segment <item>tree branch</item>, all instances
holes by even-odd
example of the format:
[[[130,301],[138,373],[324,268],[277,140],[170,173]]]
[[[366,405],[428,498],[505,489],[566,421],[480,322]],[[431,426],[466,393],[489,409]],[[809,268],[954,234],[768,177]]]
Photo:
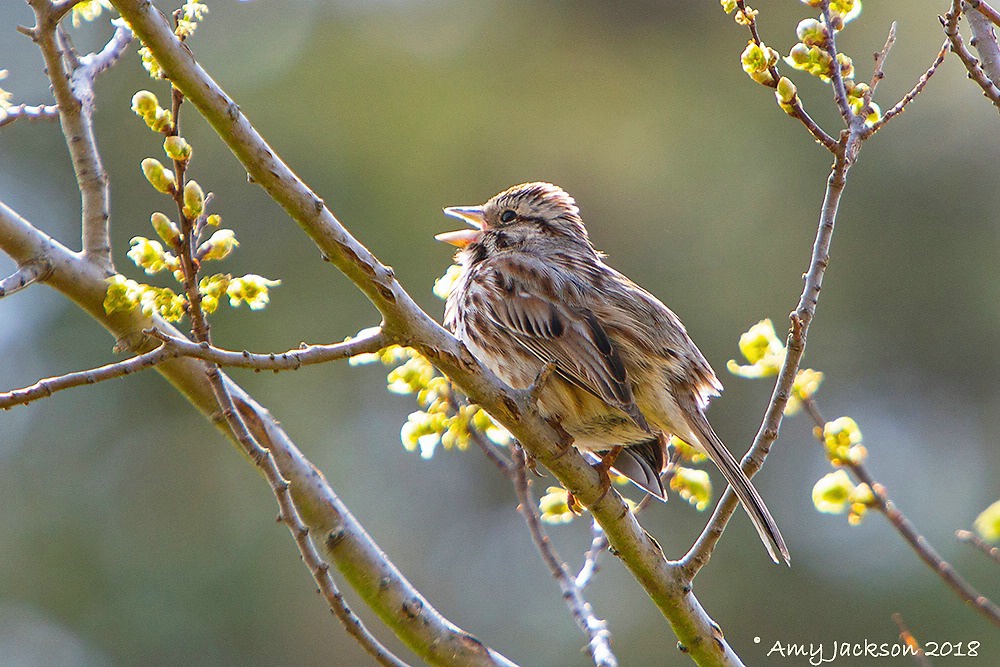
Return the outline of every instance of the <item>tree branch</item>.
[[[612,546],[666,618],[683,646],[698,663],[735,665],[741,663],[673,565],[667,562],[657,544],[645,533],[616,492],[602,493],[598,474],[574,448],[567,448],[568,438],[530,409],[523,392],[513,391],[477,362],[455,338],[421,310],[395,279],[390,269],[382,264],[343,227],[322,201],[276,156],[233,102],[198,65],[189,49],[177,40],[164,16],[149,3],[141,0],[112,0],[115,5],[156,58],[170,80],[201,113],[246,168],[251,180],[265,189],[315,242],[325,257],[351,279],[384,315],[383,329],[390,341],[416,348],[455,383],[473,401],[482,406],[591,511],[606,532]]]
[[[955,532],[958,540],[971,545],[978,549],[984,553],[998,564],[1000,564],[1000,548],[991,546],[973,532],[966,530],[959,530]]]
[[[299,348],[277,353],[251,353],[247,351],[230,351],[213,346],[206,342],[200,343],[167,334],[154,327],[143,332],[163,341],[166,347],[175,351],[177,356],[185,356],[204,360],[223,366],[249,368],[260,371],[265,370],[275,371],[296,370],[303,366],[319,364],[347,358],[361,354],[376,352],[389,344],[381,328],[363,336],[350,339],[341,343],[325,345],[303,345]]]
[[[979,61],[967,48],[959,30],[958,25],[961,15],[962,0],[953,0],[951,9],[942,19],[945,33],[951,45],[951,49],[959,58],[967,69],[969,77],[981,88],[985,96],[1000,110],[1000,90],[979,65]]]
[[[968,11],[971,3],[965,2],[962,7],[968,20],[973,39],[969,42],[979,54],[981,66],[988,77],[995,84],[1000,81],[1000,47],[990,19],[981,11]]]
[[[986,17],[996,26],[1000,27],[1000,13],[989,5],[979,0],[966,0],[966,4],[975,9]]]
[[[840,201],[851,164],[847,156],[850,151],[851,135],[845,132],[841,137],[833,168],[829,177],[808,271],[804,277],[804,285],[797,308],[791,315],[792,327],[787,339],[786,356],[776,382],[764,419],[751,447],[741,462],[742,469],[750,478],[760,470],[771,446],[777,438],[794,379],[805,350],[808,330],[814,316],[824,275],[829,262],[830,247]],[[738,499],[731,489],[727,487],[708,523],[696,542],[680,562],[684,571],[686,580],[690,582],[707,562],[738,505]]]
[[[151,367],[167,359],[179,356],[180,352],[169,349],[166,345],[161,345],[153,350],[126,360],[86,370],[43,379],[30,386],[0,393],[0,408],[5,410],[18,405],[23,405],[39,399],[49,397],[57,391],[96,383],[129,375]]]
[[[1000,608],[966,582],[950,563],[944,560],[933,547],[891,500],[885,487],[874,479],[863,463],[856,463],[847,466],[859,481],[868,485],[876,499],[876,508],[882,513],[925,564],[942,579],[957,596],[975,609],[995,626],[1000,627]]]
[[[78,65],[68,72],[64,60],[67,55],[56,34],[60,21],[75,3],[69,2],[54,4],[46,0],[28,0],[35,14],[37,24],[27,31],[41,50],[59,111],[60,121],[81,194],[82,214],[82,253],[109,273],[113,271],[109,232],[109,197],[108,178],[100,158],[92,125],[94,77],[113,63],[131,41],[131,33],[126,27],[118,27],[113,37],[100,53],[87,56],[80,60]]]
[[[321,473],[305,458],[266,409],[251,399],[236,383],[222,375],[235,406],[257,442],[265,444],[275,458],[284,479],[288,481],[294,502],[325,558],[336,565],[351,586],[402,641],[430,664],[457,667],[467,665],[510,665],[514,664],[441,616],[388,559],[329,486]],[[141,332],[152,325],[173,338],[183,337],[178,330],[158,318],[151,320],[134,311],[105,312],[103,302],[107,287],[104,271],[57,242],[0,202],[0,248],[20,263],[41,258],[51,262],[53,269],[46,284],[68,297],[112,333],[122,347],[140,355],[150,351],[157,342]],[[233,435],[219,411],[218,404],[200,360],[180,357],[160,362],[155,368],[232,440]]]
[[[402,661],[376,639],[347,605],[330,573],[328,563],[322,559],[310,537],[310,530],[302,520],[292,498],[289,482],[285,480],[270,449],[261,446],[248,429],[234,402],[225,380],[217,366],[206,363],[208,380],[211,385],[220,409],[232,435],[268,482],[279,504],[280,510],[278,520],[286,524],[300,552],[303,561],[309,570],[332,611],[348,632],[379,664],[388,667],[407,667],[406,663]]]
[[[35,105],[19,104],[4,109],[0,109],[0,128],[19,119],[34,120],[50,120],[59,118],[57,105]]]
[[[908,104],[920,94],[945,58],[950,49],[950,42],[947,38],[943,43],[938,53],[927,70],[918,80],[912,89],[898,102],[890,109],[883,114],[881,118],[865,131],[862,138],[866,139],[878,131],[896,116],[902,113]]]
[[[15,293],[36,282],[44,281],[52,267],[47,263],[43,261],[30,261],[19,266],[12,274],[0,281],[0,299]]]
[[[944,560],[924,536],[920,534],[912,523],[892,502],[885,487],[876,481],[862,461],[852,462],[843,462],[843,466],[851,471],[858,481],[867,485],[872,491],[875,501],[875,508],[887,518],[891,524],[916,553],[955,593],[958,597],[978,611],[996,626],[1000,627],[1000,608],[976,590],[961,577],[951,564]],[[823,428],[826,423],[814,398],[807,397],[802,399],[803,408],[818,429],[814,432],[816,439],[823,443]]]
[[[559,585],[564,600],[578,626],[589,639],[588,648],[596,667],[617,667],[618,662],[611,648],[611,634],[607,626],[607,622],[595,616],[592,607],[583,596],[581,590],[554,548],[549,537],[544,533],[535,500],[530,489],[530,481],[527,475],[527,464],[524,451],[519,447],[513,447],[514,463],[511,476],[519,503],[518,509],[527,523],[532,539],[542,558]]]

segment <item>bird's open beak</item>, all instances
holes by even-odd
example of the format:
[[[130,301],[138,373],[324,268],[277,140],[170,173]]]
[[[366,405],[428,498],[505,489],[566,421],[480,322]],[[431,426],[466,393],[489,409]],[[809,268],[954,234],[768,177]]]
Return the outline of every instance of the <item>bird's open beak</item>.
[[[476,242],[481,234],[484,221],[484,214],[481,206],[470,206],[466,207],[456,206],[443,209],[445,214],[462,220],[472,227],[471,229],[448,232],[436,235],[434,239],[462,248]]]

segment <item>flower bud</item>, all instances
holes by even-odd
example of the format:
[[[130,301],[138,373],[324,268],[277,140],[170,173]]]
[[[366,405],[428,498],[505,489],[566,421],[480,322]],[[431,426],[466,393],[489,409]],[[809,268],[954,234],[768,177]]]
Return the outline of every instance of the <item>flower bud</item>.
[[[175,180],[173,172],[165,168],[158,160],[151,158],[145,158],[141,164],[142,170],[146,178],[153,187],[160,192],[166,194],[171,194],[175,189]]]
[[[165,154],[173,160],[182,161],[186,161],[190,160],[192,152],[192,147],[185,139],[179,136],[172,135],[165,138],[163,147]]]
[[[797,94],[797,88],[791,80],[784,76],[779,79],[776,89],[776,94],[779,104],[786,105],[793,104]]]
[[[146,118],[151,116],[155,116],[156,112],[159,107],[158,99],[152,92],[145,90],[140,90],[132,97],[132,110],[141,117]]]
[[[227,229],[219,229],[209,239],[200,245],[197,252],[197,256],[200,261],[219,260],[223,259],[229,255],[239,244],[235,238],[234,231]]]
[[[204,211],[204,194],[197,182],[192,180],[185,185],[183,198],[184,202],[183,211],[184,215],[189,219],[194,220],[201,216]]]
[[[163,241],[172,246],[174,246],[179,242],[180,236],[179,230],[175,224],[165,215],[159,212],[151,214],[151,223],[154,229]]]

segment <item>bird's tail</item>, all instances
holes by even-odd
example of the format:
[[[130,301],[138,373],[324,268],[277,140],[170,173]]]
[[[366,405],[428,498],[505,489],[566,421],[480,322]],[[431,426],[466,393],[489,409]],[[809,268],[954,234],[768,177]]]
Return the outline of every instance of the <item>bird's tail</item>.
[[[687,414],[693,434],[697,436],[698,442],[722,473],[736,494],[756,529],[771,558],[775,563],[779,563],[779,554],[786,564],[790,564],[790,557],[787,547],[775,522],[759,493],[731,453],[716,434],[698,406],[692,401],[691,405],[682,405]]]

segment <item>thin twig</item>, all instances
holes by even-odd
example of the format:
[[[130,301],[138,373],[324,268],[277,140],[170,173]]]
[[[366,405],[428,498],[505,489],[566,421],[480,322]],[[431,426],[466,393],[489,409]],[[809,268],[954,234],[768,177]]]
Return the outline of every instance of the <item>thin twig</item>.
[[[599,523],[592,521],[592,539],[590,548],[585,552],[583,564],[574,580],[575,586],[582,591],[587,587],[598,570],[598,559],[601,553],[607,550],[609,545],[607,537]]]
[[[836,41],[836,31],[833,26],[829,0],[824,0],[820,8],[827,30],[827,39],[824,47],[832,61],[830,77],[837,106],[846,125],[850,128],[855,121],[855,115],[850,106],[838,56]]]
[[[14,406],[26,404],[39,399],[49,397],[57,391],[96,383],[132,374],[144,370],[171,358],[178,357],[180,353],[161,345],[153,350],[126,360],[90,369],[42,379],[31,386],[0,393],[0,409],[8,409]]]
[[[779,374],[762,423],[749,450],[741,462],[742,469],[750,478],[760,470],[771,446],[777,438],[784,412],[806,345],[808,330],[814,316],[824,275],[829,262],[830,248],[839,205],[851,163],[847,158],[852,137],[842,134],[834,165],[828,180],[808,271],[804,276],[804,286],[796,309],[790,316],[792,326],[786,342],[786,356]],[[738,499],[731,489],[727,487],[701,535],[680,562],[687,580],[691,581],[708,561],[738,504]]]
[[[473,441],[493,464],[506,476],[510,477],[512,473],[513,464],[505,455],[500,452],[500,447],[497,445],[481,431],[476,428],[470,428],[470,436]],[[520,445],[512,444],[512,447],[516,448]]]
[[[321,345],[304,345],[299,348],[277,353],[253,353],[246,351],[233,351],[216,347],[206,342],[198,343],[179,337],[168,335],[154,327],[143,331],[163,342],[168,348],[176,351],[177,355],[201,359],[226,367],[238,367],[273,371],[296,370],[303,366],[319,364],[351,357],[356,355],[375,352],[389,344],[383,332],[379,329],[366,335],[335,344]]]
[[[20,119],[32,121],[43,120],[53,120],[59,117],[57,105],[37,105],[17,104],[4,109],[0,109],[0,127],[14,122]]]
[[[51,264],[43,259],[37,261],[33,261],[20,265],[12,274],[0,281],[0,299],[15,293],[36,282],[43,281],[51,270]]]
[[[553,546],[549,537],[545,534],[530,487],[524,451],[519,447],[514,447],[513,480],[519,503],[518,510],[526,521],[532,538],[543,560],[557,581],[566,604],[579,627],[589,639],[588,648],[596,667],[617,667],[618,662],[611,649],[611,635],[606,621],[596,618],[590,605],[583,596],[575,581]]]
[[[923,667],[930,667],[931,663],[921,646],[904,621],[900,613],[896,612],[891,615],[899,630],[899,637],[912,652],[915,662]]]
[[[921,559],[955,592],[958,597],[976,609],[993,624],[1000,627],[1000,608],[966,582],[955,570],[953,566],[942,558],[924,536],[920,534],[912,523],[892,502],[885,487],[875,480],[863,462],[845,462],[844,467],[851,471],[858,481],[867,485],[871,490],[875,499],[875,509],[882,513]],[[824,442],[822,431],[825,421],[814,398],[805,396],[801,401],[805,411],[817,428],[814,432],[820,443]]]
[[[207,377],[215,392],[223,417],[237,440],[268,482],[278,502],[280,510],[278,520],[286,524],[300,552],[303,561],[311,573],[332,612],[355,639],[379,664],[391,667],[407,667],[406,663],[396,656],[375,638],[348,606],[332,577],[327,563],[321,558],[309,536],[309,529],[302,520],[292,499],[289,482],[283,477],[269,448],[262,447],[251,434],[235,406],[227,386],[217,366],[207,364]]]
[[[916,98],[922,91],[943,61],[950,49],[950,41],[946,38],[932,63],[909,92],[870,127],[864,131],[863,138],[868,138],[883,127],[896,116],[902,113],[908,104]]]
[[[1000,608],[970,585],[955,570],[951,564],[944,560],[923,536],[919,534],[913,524],[902,514],[891,500],[885,487],[874,480],[864,465],[859,463],[850,465],[850,469],[859,480],[870,487],[876,500],[877,508],[889,521],[917,554],[955,593],[958,597],[978,611],[993,624],[1000,628]]]
[[[870,102],[870,96],[874,93],[884,76],[884,65],[889,53],[895,42],[897,23],[893,20],[886,41],[881,51],[874,54],[874,59],[875,63],[872,77],[869,85],[868,100]]]
[[[805,110],[798,95],[796,95],[789,108],[791,111],[790,115],[800,120],[816,141],[833,153],[837,146],[836,140],[818,125]],[[760,37],[755,17],[746,13],[747,8],[744,0],[737,0],[737,6],[748,19],[748,26],[752,39],[756,45],[761,46],[763,43]],[[781,75],[776,66],[768,67],[772,82],[764,84],[772,88],[776,87]]]
[[[973,532],[966,530],[958,530],[955,537],[960,541],[972,545],[980,550],[995,561],[996,563],[1000,564],[1000,548],[996,547],[990,545]]]
[[[951,49],[959,58],[967,69],[969,78],[973,80],[982,90],[985,96],[1000,110],[1000,90],[979,65],[979,61],[966,47],[958,27],[961,14],[961,0],[953,0],[951,10],[941,19],[945,33],[951,44]]]

